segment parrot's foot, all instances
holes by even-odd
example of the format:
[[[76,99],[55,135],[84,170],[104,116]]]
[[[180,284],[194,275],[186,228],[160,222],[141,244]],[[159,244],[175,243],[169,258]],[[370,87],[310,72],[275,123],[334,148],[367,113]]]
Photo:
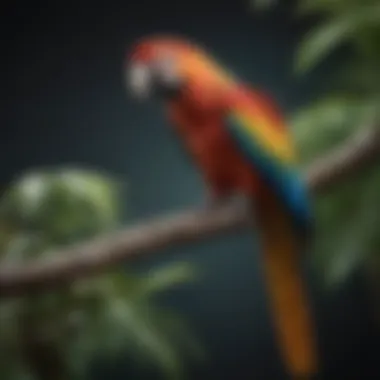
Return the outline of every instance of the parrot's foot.
[[[205,201],[203,207],[204,209],[208,210],[212,210],[220,208],[224,206],[228,203],[229,203],[227,198],[223,197],[224,198],[220,197],[216,198],[217,197],[208,197]]]
[[[208,210],[213,210],[228,207],[238,206],[244,208],[246,208],[246,200],[243,198],[236,195],[231,195],[219,196],[209,195],[204,203],[203,209]]]

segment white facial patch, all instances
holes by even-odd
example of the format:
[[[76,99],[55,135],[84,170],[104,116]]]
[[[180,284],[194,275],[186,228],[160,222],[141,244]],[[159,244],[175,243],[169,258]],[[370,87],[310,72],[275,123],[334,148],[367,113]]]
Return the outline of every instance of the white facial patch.
[[[131,65],[127,71],[127,85],[133,94],[141,98],[145,98],[149,96],[152,90],[152,75],[151,71],[147,65],[143,64],[136,63],[136,64]]]

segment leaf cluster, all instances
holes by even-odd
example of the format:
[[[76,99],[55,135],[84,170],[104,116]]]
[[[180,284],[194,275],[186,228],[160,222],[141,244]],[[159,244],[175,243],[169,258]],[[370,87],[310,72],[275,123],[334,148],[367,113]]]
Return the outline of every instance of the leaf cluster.
[[[156,296],[194,278],[194,271],[189,263],[175,263],[170,265],[155,268],[145,273],[138,274],[125,270],[117,270],[94,278],[81,280],[67,286],[30,297],[2,300],[0,304],[0,377],[5,380],[59,378],[63,380],[83,378],[89,363],[99,356],[109,358],[117,354],[127,355],[130,360],[143,365],[142,370],[148,366],[159,369],[170,379],[180,379],[185,372],[184,355],[188,354],[192,357],[203,354],[200,346],[193,336],[185,321],[173,311],[159,305],[156,301]],[[0,266],[5,267],[15,265],[25,265],[31,260],[55,254],[60,247],[106,232],[118,226],[120,205],[120,184],[104,174],[87,170],[66,168],[62,169],[32,171],[16,179],[9,187],[0,201]]]

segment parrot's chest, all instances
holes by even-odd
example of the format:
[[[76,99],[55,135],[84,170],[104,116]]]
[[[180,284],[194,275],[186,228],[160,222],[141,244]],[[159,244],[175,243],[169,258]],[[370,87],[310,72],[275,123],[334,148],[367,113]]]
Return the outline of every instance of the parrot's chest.
[[[233,189],[247,187],[251,187],[252,179],[252,173],[224,126],[224,112],[210,111],[192,113],[189,109],[176,109],[170,115],[172,125],[190,153],[195,163],[211,183],[215,186],[221,186]]]
[[[230,142],[227,135],[224,130],[223,125],[223,114],[214,112],[192,114],[191,112],[187,112],[181,111],[172,116],[172,124],[179,134],[180,138],[183,139],[188,149],[197,161],[209,165],[216,165],[223,160],[223,156],[227,155],[230,148]]]

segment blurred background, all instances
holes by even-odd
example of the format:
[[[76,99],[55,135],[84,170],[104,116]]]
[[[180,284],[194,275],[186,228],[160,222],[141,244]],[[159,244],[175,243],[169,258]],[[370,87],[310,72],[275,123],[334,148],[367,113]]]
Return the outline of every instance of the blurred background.
[[[200,204],[205,194],[201,178],[172,138],[158,104],[136,105],[126,94],[122,69],[127,47],[140,36],[161,31],[184,35],[208,47],[218,60],[248,82],[272,94],[286,114],[297,141],[303,167],[338,146],[360,129],[375,127],[379,117],[380,3],[374,0],[235,1],[169,2],[117,2],[111,0],[97,3],[81,1],[17,3],[9,2],[2,6],[1,113],[1,136],[0,264],[2,268],[53,254],[54,249],[112,231],[120,225]],[[263,287],[255,238],[246,232],[158,253],[152,259],[128,263],[94,278],[34,296],[0,300],[0,377],[5,380],[130,379],[286,379],[276,347]],[[380,249],[380,171],[375,165],[316,199],[317,240],[306,266],[316,312],[325,380],[380,378],[379,355]]]

